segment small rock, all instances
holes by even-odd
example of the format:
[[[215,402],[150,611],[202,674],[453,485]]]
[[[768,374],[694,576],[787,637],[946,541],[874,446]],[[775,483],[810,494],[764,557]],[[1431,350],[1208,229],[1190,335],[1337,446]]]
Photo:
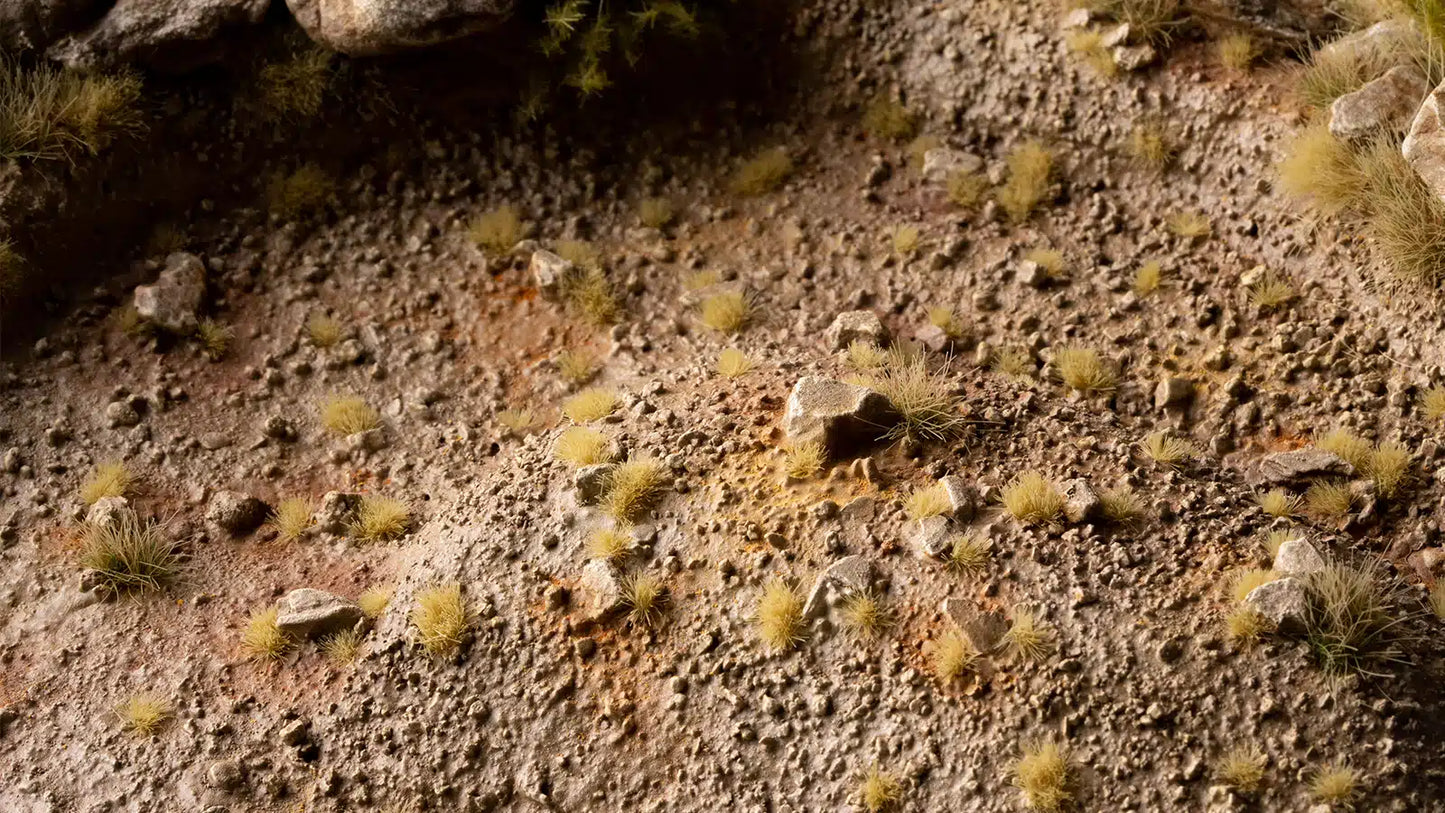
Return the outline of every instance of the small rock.
[[[323,591],[310,588],[301,588],[288,592],[277,604],[277,626],[283,633],[306,638],[319,638],[352,628],[364,617],[360,606],[348,599]]]
[[[1063,484],[1066,501],[1064,512],[1067,519],[1072,523],[1081,524],[1096,521],[1102,515],[1103,501],[1085,479],[1073,479]]]
[[[1402,154],[1416,173],[1441,200],[1445,200],[1445,126],[1441,114],[1442,101],[1445,97],[1445,82],[1429,93],[1419,108],[1402,145]]]
[[[952,597],[943,601],[943,611],[956,625],[976,651],[981,654],[988,654],[999,647],[1010,626],[1006,617],[1002,612],[986,610],[970,599]]]
[[[1067,30],[1088,27],[1092,21],[1093,17],[1093,11],[1086,7],[1080,7],[1071,10],[1064,18],[1062,22],[1062,27]]]
[[[206,522],[234,536],[242,536],[257,528],[266,518],[270,508],[257,498],[231,491],[219,491],[210,499],[205,515]]]
[[[283,727],[280,733],[281,742],[285,745],[295,747],[306,745],[310,739],[308,726],[303,720],[296,720]]]
[[[1316,477],[1353,476],[1355,472],[1349,463],[1332,452],[1311,448],[1273,453],[1260,460],[1254,477],[1260,484],[1300,484]]]
[[[945,147],[940,147],[927,150],[924,154],[922,174],[926,181],[934,183],[945,183],[949,177],[955,173],[972,173],[981,171],[984,163],[981,158],[973,154]]]
[[[818,442],[837,456],[843,456],[850,448],[875,441],[885,428],[893,423],[896,414],[890,402],[882,395],[868,388],[826,378],[810,376],[798,381],[790,394],[784,419],[784,427],[790,443]]]
[[[977,490],[963,478],[956,475],[947,475],[938,481],[948,498],[950,505],[949,514],[955,521],[966,522],[974,517],[979,501],[979,496]]]
[[[605,463],[583,466],[579,467],[573,475],[573,485],[576,490],[579,503],[586,505],[594,504],[601,498],[606,486],[608,479],[616,468],[615,464]]]
[[[586,617],[594,621],[603,619],[623,609],[623,599],[618,570],[607,560],[595,559],[590,561],[583,568],[578,584]]]
[[[824,338],[827,345],[835,351],[845,350],[853,341],[858,340],[880,346],[888,342],[888,334],[876,313],[870,310],[855,310],[838,314],[825,332]]]
[[[154,284],[137,286],[134,292],[134,308],[142,319],[166,331],[177,334],[190,334],[198,325],[197,313],[203,303],[206,281],[205,267],[199,258],[189,253],[177,252],[167,256],[165,267]]]
[[[1393,68],[1355,91],[1339,97],[1332,103],[1329,131],[1338,138],[1349,141],[1363,140],[1379,133],[1394,133],[1404,131],[1419,108],[1420,102],[1430,91],[1427,77],[1414,65],[1402,65]]]
[[[1322,554],[1306,539],[1301,537],[1285,541],[1280,545],[1274,558],[1273,569],[1286,575],[1306,575],[1323,570],[1328,565]]]
[[[382,450],[388,445],[386,436],[382,428],[374,428],[365,431],[356,433],[346,436],[345,441],[347,448],[352,451],[375,452]]]
[[[313,524],[322,532],[337,535],[346,533],[356,516],[362,501],[362,495],[358,494],[332,491],[324,494],[320,507],[313,516]]]
[[[1297,634],[1305,631],[1309,608],[1308,593],[1302,581],[1292,576],[1286,576],[1258,586],[1247,595],[1245,603],[1272,623],[1276,630],[1284,634]]]
[[[920,558],[942,559],[951,553],[954,532],[952,524],[947,517],[935,516],[925,518],[914,522],[910,541],[916,555]]]
[[[1047,286],[1050,280],[1049,272],[1038,263],[1032,260],[1026,259],[1019,261],[1015,277],[1022,284],[1037,289],[1041,289]]]
[[[130,403],[123,401],[116,401],[107,405],[105,412],[107,424],[110,428],[124,428],[138,425],[143,417]]]
[[[240,788],[244,780],[243,772],[240,765],[237,761],[227,759],[214,762],[207,769],[207,781],[210,786],[225,791],[232,791]]]
[[[136,515],[126,497],[116,496],[102,497],[91,506],[86,516],[86,524],[98,528],[118,525],[129,517],[133,519]]]
[[[299,435],[293,422],[282,416],[277,415],[267,418],[263,426],[263,433],[267,437],[285,442],[293,442],[298,439]]]
[[[839,559],[818,575],[804,605],[803,613],[805,618],[818,618],[824,616],[828,605],[848,596],[868,591],[872,583],[874,572],[873,563],[864,556],[850,555]]]
[[[1157,59],[1157,51],[1150,45],[1145,44],[1136,46],[1120,46],[1113,49],[1112,55],[1115,63],[1120,69],[1131,72],[1145,68],[1152,64]]]
[[[575,269],[571,262],[550,251],[539,249],[532,254],[529,266],[529,274],[534,285],[544,298],[554,300],[558,298],[562,282]]]
[[[1187,405],[1193,399],[1195,391],[1194,381],[1184,378],[1170,376],[1161,380],[1155,389],[1154,398],[1156,408],[1160,409],[1181,408]]]

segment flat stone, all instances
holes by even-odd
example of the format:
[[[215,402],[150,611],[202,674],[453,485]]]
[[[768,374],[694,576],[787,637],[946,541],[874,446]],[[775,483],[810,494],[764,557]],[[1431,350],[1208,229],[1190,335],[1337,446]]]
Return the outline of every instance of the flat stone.
[[[613,564],[605,560],[593,559],[583,567],[578,583],[578,591],[581,597],[583,611],[588,619],[596,621],[604,619],[623,609],[623,596],[620,581],[620,574]]]
[[[950,597],[943,602],[943,612],[949,617],[979,654],[987,654],[999,648],[1010,625],[1008,620],[1002,612],[995,610],[986,610],[972,600],[955,597]]]
[[[855,340],[882,346],[887,343],[889,335],[876,313],[870,310],[857,310],[839,313],[824,333],[825,343],[834,351],[845,350]]]
[[[1300,537],[1285,541],[1280,545],[1274,558],[1273,569],[1278,572],[1289,575],[1306,575],[1323,570],[1328,565],[1323,555],[1306,539]]]
[[[1319,477],[1354,476],[1354,469],[1348,462],[1331,452],[1315,448],[1307,448],[1269,454],[1260,461],[1255,472],[1255,479],[1262,484],[1300,484]]]
[[[138,62],[169,71],[180,71],[221,60],[228,52],[227,43],[262,22],[271,0],[117,0],[102,6],[105,10],[92,25],[58,41],[49,50],[47,56],[72,68],[93,69]]]
[[[822,377],[809,376],[798,381],[790,394],[784,419],[784,428],[790,442],[795,445],[808,442],[818,442],[838,457],[843,457],[851,449],[877,440],[895,420],[896,413],[886,397],[868,388]]]
[[[301,588],[288,592],[277,604],[277,626],[284,633],[304,638],[318,638],[351,629],[364,617],[362,609],[353,601],[327,592],[310,588]]]
[[[285,0],[292,15],[311,39],[329,48],[353,56],[378,55],[434,45],[496,28],[512,16],[517,5],[516,0]]]
[[[850,555],[839,559],[817,576],[805,602],[803,613],[805,618],[820,618],[825,615],[829,606],[846,597],[866,592],[870,589],[874,575],[874,569],[872,561],[861,555]]]
[[[1080,524],[1097,521],[1102,515],[1103,502],[1090,484],[1085,479],[1073,479],[1063,483],[1063,489],[1066,500],[1064,511],[1066,518],[1073,523]]]
[[[911,522],[910,542],[916,555],[920,558],[929,559],[942,559],[951,553],[955,532],[952,522],[945,516],[934,516]]]
[[[1320,57],[1344,57],[1350,53],[1363,63],[1372,64],[1400,64],[1409,59],[1409,54],[1418,52],[1418,47],[1424,44],[1424,36],[1415,21],[1401,17],[1397,17],[1374,24],[1366,29],[1346,35],[1322,46],[1319,50]]]
[[[203,303],[206,281],[206,270],[200,259],[192,254],[177,251],[167,257],[165,266],[155,283],[136,287],[134,294],[134,306],[138,315],[147,322],[171,333],[189,335],[198,325],[197,313]]]
[[[1359,141],[1378,134],[1403,132],[1410,126],[1412,118],[1420,108],[1421,102],[1431,91],[1425,74],[1413,65],[1401,65],[1393,68],[1355,91],[1339,97],[1331,104],[1330,132],[1338,138],[1349,141]]]
[[[955,339],[947,330],[932,323],[928,323],[919,327],[914,334],[914,340],[930,351],[936,353],[945,351],[954,344]]]
[[[257,528],[265,520],[270,508],[262,501],[254,497],[231,491],[219,491],[210,499],[205,515],[206,522],[233,536],[242,536]]]
[[[1308,592],[1302,580],[1291,576],[1285,576],[1255,588],[1246,597],[1245,604],[1269,620],[1277,631],[1283,634],[1298,634],[1305,631],[1309,610]]]
[[[1087,27],[1093,21],[1093,14],[1092,10],[1086,7],[1079,7],[1071,10],[1064,18],[1062,22],[1062,27],[1067,30]]]
[[[532,253],[528,272],[533,284],[544,298],[554,300],[558,297],[562,282],[574,269],[573,264],[553,252],[543,249],[538,249]]]
[[[948,498],[950,505],[949,515],[955,520],[961,522],[967,522],[975,516],[979,501],[979,495],[974,486],[958,475],[949,475],[939,479],[939,484]]]
[[[938,147],[925,151],[922,172],[923,177],[926,181],[934,183],[946,183],[949,177],[956,173],[974,173],[983,170],[984,163],[980,156],[947,147]]]
[[[616,468],[616,464],[608,463],[581,466],[575,471],[573,477],[573,483],[579,503],[586,505],[594,504],[600,500],[605,489],[608,479]]]

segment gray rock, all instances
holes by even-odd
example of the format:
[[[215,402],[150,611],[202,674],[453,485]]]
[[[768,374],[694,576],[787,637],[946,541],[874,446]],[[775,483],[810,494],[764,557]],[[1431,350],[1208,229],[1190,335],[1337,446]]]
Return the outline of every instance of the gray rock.
[[[623,599],[619,571],[607,560],[593,559],[584,566],[578,584],[578,591],[582,599],[583,610],[587,618],[594,621],[604,619],[623,609]]]
[[[282,416],[277,415],[267,418],[263,425],[263,433],[267,437],[285,442],[293,442],[298,439],[299,434],[293,422]]]
[[[1393,67],[1383,75],[1367,83],[1360,89],[1337,98],[1331,105],[1330,132],[1339,139],[1355,141],[1366,139],[1377,134],[1402,132],[1408,128],[1423,99],[1430,93],[1430,87],[1424,74],[1412,64]]]
[[[125,497],[117,496],[102,497],[90,507],[86,516],[86,524],[98,528],[118,525],[128,519],[134,520],[136,515],[129,502]]]
[[[108,428],[122,428],[134,426],[141,422],[143,416],[128,401],[116,401],[107,405],[105,415]]]
[[[1318,477],[1353,476],[1355,472],[1349,463],[1334,453],[1314,448],[1307,448],[1269,454],[1260,461],[1255,473],[1257,483],[1270,485],[1303,483]]]
[[[858,340],[880,346],[886,345],[889,337],[877,314],[870,310],[856,310],[838,314],[825,332],[825,343],[835,351],[845,350],[853,341]]]
[[[584,505],[595,504],[601,497],[605,489],[608,478],[616,468],[615,464],[608,463],[580,466],[573,475],[573,485],[577,492],[578,501]]]
[[[1154,395],[1155,406],[1160,409],[1183,408],[1194,398],[1195,390],[1194,382],[1189,379],[1178,377],[1170,376],[1162,379],[1156,387]]]
[[[943,611],[956,625],[976,651],[981,654],[989,654],[998,648],[1010,626],[1008,619],[1002,612],[995,610],[986,610],[972,600],[954,597],[944,600]]]
[[[543,297],[552,300],[558,299],[561,283],[574,269],[573,264],[552,252],[541,248],[532,253],[529,265],[529,275]]]
[[[1397,17],[1374,24],[1366,29],[1339,38],[1321,47],[1318,51],[1322,57],[1344,57],[1348,52],[1362,63],[1389,66],[1402,64],[1424,44],[1424,37],[1417,24],[1408,18]]]
[[[118,0],[90,27],[62,39],[49,48],[48,56],[73,68],[95,68],[135,62],[163,68],[182,69],[217,61],[224,56],[226,42],[238,30],[255,26],[262,22],[271,0]]]
[[[1289,575],[1307,575],[1323,570],[1327,564],[1325,558],[1309,541],[1300,537],[1282,542],[1274,556],[1273,569],[1278,572]]]
[[[13,54],[29,51],[43,51],[59,38],[80,28],[93,18],[96,0],[8,0],[0,4],[0,53]]]
[[[979,496],[977,490],[963,478],[956,475],[947,475],[938,481],[950,501],[950,515],[955,521],[966,522],[974,518],[979,502]]]
[[[1127,45],[1130,41],[1132,30],[1131,26],[1127,22],[1118,24],[1102,34],[1100,41],[1100,45],[1105,48],[1113,48],[1119,46]]]
[[[849,596],[870,590],[874,575],[874,568],[871,560],[859,555],[850,555],[839,559],[817,576],[805,602],[803,613],[805,618],[818,618],[824,616],[829,605]]]
[[[1417,112],[1402,146],[1402,154],[1422,180],[1441,200],[1445,202],[1445,125],[1442,125],[1441,102],[1445,95],[1445,82],[1426,97]]]
[[[319,531],[338,535],[346,533],[356,516],[362,501],[362,495],[356,493],[334,492],[324,494],[320,506],[313,516],[313,523]]]
[[[216,761],[209,766],[206,773],[207,783],[211,786],[224,791],[232,791],[240,788],[244,781],[244,775],[240,763],[235,760],[226,759]]]
[[[849,448],[877,440],[895,420],[896,414],[890,402],[882,395],[868,388],[826,378],[810,376],[798,381],[790,394],[784,418],[784,429],[791,444],[818,442],[841,458]]]
[[[1103,505],[1099,496],[1085,479],[1074,479],[1062,484],[1066,501],[1064,511],[1066,517],[1070,522],[1079,524],[1097,521],[1101,517]]]
[[[1084,7],[1079,7],[1071,10],[1064,18],[1062,22],[1062,28],[1066,29],[1074,29],[1088,27],[1093,20],[1093,12],[1090,8]]]
[[[190,334],[198,325],[197,312],[202,304],[205,292],[206,274],[204,266],[199,258],[189,253],[177,252],[168,256],[165,267],[154,284],[137,286],[134,292],[134,307],[141,318],[161,329],[178,334]]]
[[[208,523],[233,536],[242,536],[254,530],[266,519],[270,508],[264,502],[254,497],[231,491],[220,491],[215,494],[209,502],[204,518]]]
[[[1276,630],[1283,634],[1297,634],[1305,631],[1309,610],[1308,591],[1301,580],[1291,576],[1285,576],[1257,587],[1248,594],[1245,600],[1246,605],[1270,621]]]
[[[932,323],[922,325],[914,333],[914,340],[930,351],[936,353],[945,351],[954,343],[955,339],[947,330]]]
[[[1050,278],[1048,271],[1035,261],[1027,259],[1019,260],[1016,273],[1016,277],[1019,283],[1036,289],[1042,289],[1048,285]]]
[[[923,178],[927,181],[935,183],[944,183],[953,173],[974,173],[982,170],[984,163],[980,156],[946,147],[939,147],[925,151],[922,172]]]
[[[277,603],[277,626],[284,633],[305,638],[320,638],[350,629],[364,618],[363,610],[353,601],[327,592],[310,588],[300,588],[289,592]]]
[[[332,49],[351,55],[375,55],[437,44],[493,28],[510,17],[515,3],[511,0],[287,0],[287,5],[300,25],[313,40]]]
[[[346,436],[344,441],[349,451],[376,452],[387,447],[388,443],[384,430],[378,427]]]
[[[1134,46],[1118,46],[1113,49],[1112,54],[1115,63],[1120,69],[1131,72],[1145,68],[1154,63],[1157,57],[1157,53],[1153,46],[1146,44]]]
[[[943,516],[926,517],[911,524],[910,543],[915,553],[919,558],[930,559],[942,559],[951,553],[955,530],[950,520]]]

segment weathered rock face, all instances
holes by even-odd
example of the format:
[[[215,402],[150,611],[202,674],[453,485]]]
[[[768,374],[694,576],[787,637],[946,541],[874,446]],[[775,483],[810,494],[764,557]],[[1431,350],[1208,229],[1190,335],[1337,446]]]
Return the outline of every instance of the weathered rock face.
[[[318,43],[350,55],[373,55],[436,44],[492,28],[509,17],[514,9],[514,0],[287,0],[288,7],[308,35]]]
[[[205,516],[206,521],[224,532],[234,536],[242,536],[257,528],[265,519],[269,509],[266,504],[257,498],[231,491],[222,491],[214,495],[209,504]]]
[[[1362,140],[1377,134],[1404,131],[1410,124],[1410,119],[1429,90],[1428,80],[1420,70],[1411,64],[1392,68],[1381,76],[1369,82],[1358,90],[1344,95],[1335,100],[1331,107],[1330,132],[1338,138],[1345,140]]]
[[[1441,105],[1442,98],[1445,94],[1444,83],[1427,96],[1417,112],[1402,146],[1403,156],[1425,183],[1441,200],[1445,200],[1445,128],[1442,128]]]
[[[321,637],[349,629],[357,624],[363,616],[360,606],[345,598],[319,590],[308,588],[300,588],[290,592],[278,602],[277,626],[282,632],[300,637]]]
[[[1334,453],[1318,449],[1308,448],[1270,454],[1261,460],[1253,477],[1257,484],[1308,483],[1312,478],[1332,476],[1353,476],[1355,472],[1349,463]]]
[[[94,16],[105,4],[100,0],[7,0],[0,4],[0,52],[13,54],[18,52],[44,50],[62,36],[77,29]]]
[[[845,350],[853,341],[861,341],[881,346],[888,342],[888,333],[875,312],[868,310],[857,310],[838,314],[825,333],[825,343],[834,350]]]
[[[1261,585],[1250,592],[1246,598],[1246,604],[1267,619],[1278,632],[1285,634],[1297,634],[1306,630],[1309,608],[1308,592],[1303,582],[1298,578],[1287,576]]]
[[[92,26],[64,37],[49,47],[48,56],[72,67],[93,67],[127,63],[142,63],[154,66],[186,68],[215,61],[224,53],[225,36],[230,30],[257,25],[264,17],[272,0],[119,0]]]
[[[893,422],[894,410],[888,400],[881,394],[868,388],[826,378],[809,376],[798,381],[789,397],[784,423],[786,433],[791,443],[820,442],[831,452],[844,452],[851,446],[870,442],[880,437]]]
[[[198,323],[197,313],[203,301],[205,290],[205,269],[200,259],[191,254],[179,252],[169,255],[165,266],[155,284],[137,286],[134,293],[134,307],[141,318],[164,330],[184,335],[194,330]]]

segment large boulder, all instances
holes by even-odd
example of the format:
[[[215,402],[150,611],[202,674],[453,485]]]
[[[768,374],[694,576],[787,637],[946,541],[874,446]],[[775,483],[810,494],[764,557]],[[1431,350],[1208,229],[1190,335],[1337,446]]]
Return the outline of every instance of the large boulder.
[[[206,283],[205,267],[199,258],[189,253],[178,252],[168,255],[165,266],[156,282],[150,285],[137,286],[134,292],[134,307],[141,318],[161,329],[178,334],[190,334],[198,325],[197,313],[203,302]]]
[[[348,599],[323,591],[310,588],[300,588],[287,593],[278,603],[277,627],[284,633],[304,638],[318,638],[351,629],[363,618],[364,613],[359,605]]]
[[[1407,129],[1422,100],[1431,90],[1424,74],[1415,65],[1403,65],[1392,68],[1381,76],[1372,80],[1356,91],[1341,96],[1332,103],[1329,130],[1335,137],[1349,141],[1359,141],[1384,133],[1398,133]]]
[[[1425,183],[1441,200],[1445,202],[1445,127],[1442,127],[1441,102],[1445,94],[1445,82],[1427,96],[1418,110],[1402,145],[1403,156]]]
[[[874,390],[832,379],[810,376],[798,381],[790,394],[784,419],[784,427],[791,445],[817,441],[832,453],[840,454],[855,446],[873,441],[882,436],[895,419],[896,413],[888,399]]]
[[[296,19],[311,38],[322,45],[350,55],[375,55],[431,45],[455,39],[492,28],[512,15],[514,0],[287,0],[287,4]]]
[[[218,61],[225,52],[229,31],[259,24],[265,16],[271,0],[119,0],[90,27],[60,39],[49,48],[48,56],[72,67],[89,68],[125,63],[141,63],[159,67],[181,69]]]

